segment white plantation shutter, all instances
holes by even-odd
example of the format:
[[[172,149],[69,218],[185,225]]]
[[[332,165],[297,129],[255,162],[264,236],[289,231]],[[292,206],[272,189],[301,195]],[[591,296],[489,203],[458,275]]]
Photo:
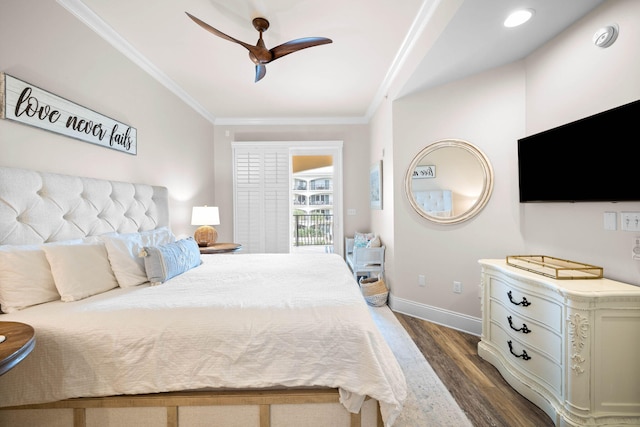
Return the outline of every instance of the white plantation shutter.
[[[263,191],[265,203],[264,207],[265,229],[265,251],[270,253],[289,252],[289,246],[290,242],[289,235],[289,226],[291,219],[289,209],[290,204],[289,197],[289,153],[288,149],[264,151],[264,187]]]
[[[255,248],[259,248],[260,244],[260,238],[261,222],[257,215],[253,216],[249,215],[250,212],[261,209],[260,172],[260,154],[251,152],[246,150],[235,150],[234,157],[234,184],[235,192],[234,215],[234,242],[241,243],[244,251],[251,252]]]
[[[258,145],[250,146],[234,147],[234,242],[243,244],[243,252],[254,253],[289,253],[289,224],[290,218],[289,205],[289,150],[285,148],[273,148]]]

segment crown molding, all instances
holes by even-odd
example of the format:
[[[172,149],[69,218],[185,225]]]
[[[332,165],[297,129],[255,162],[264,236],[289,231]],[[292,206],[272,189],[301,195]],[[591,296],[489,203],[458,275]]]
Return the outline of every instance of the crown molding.
[[[131,45],[118,33],[80,0],[55,0],[62,6],[97,34],[109,43],[116,49],[154,78],[212,124],[215,122],[215,117],[211,115],[208,111],[162,71]]]
[[[357,125],[366,124],[370,121],[365,117],[306,117],[294,118],[288,117],[279,118],[276,117],[272,118],[216,118],[214,125],[234,126],[251,125],[255,126],[260,125],[272,125],[276,126],[297,125]]]
[[[441,0],[424,0],[407,34],[385,76],[385,77],[368,109],[366,114],[367,122],[371,120],[383,99],[387,97],[391,88],[403,67],[406,63],[420,37],[431,20],[436,10],[441,2]]]

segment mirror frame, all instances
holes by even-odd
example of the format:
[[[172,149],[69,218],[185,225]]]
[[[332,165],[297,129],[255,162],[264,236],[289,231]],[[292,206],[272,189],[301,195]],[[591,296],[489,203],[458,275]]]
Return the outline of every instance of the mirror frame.
[[[416,155],[407,170],[405,181],[405,193],[411,205],[416,212],[424,218],[435,223],[442,224],[454,224],[466,221],[474,217],[485,207],[489,200],[493,190],[494,176],[492,167],[486,155],[476,146],[466,141],[457,139],[445,139],[433,143],[427,146]],[[448,147],[459,148],[464,150],[473,155],[480,165],[483,173],[483,189],[477,201],[466,211],[460,214],[450,217],[439,217],[431,215],[419,207],[412,192],[412,178],[413,172],[423,158],[427,155],[439,149]]]

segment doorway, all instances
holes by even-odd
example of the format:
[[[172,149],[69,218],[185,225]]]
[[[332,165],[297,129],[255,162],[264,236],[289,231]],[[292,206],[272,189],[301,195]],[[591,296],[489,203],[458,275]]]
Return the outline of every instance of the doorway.
[[[343,237],[342,218],[342,141],[328,141],[292,146],[290,151],[291,163],[291,210],[292,215],[291,228],[291,252],[321,252],[342,254],[342,241]]]
[[[298,141],[286,142],[264,141],[237,141],[232,143],[234,166],[234,241],[243,244],[243,250],[249,253],[266,253],[291,252],[293,236],[293,201],[295,197],[293,171],[295,158],[296,168],[304,169],[307,161],[322,161],[331,165],[331,182],[320,179],[313,184],[314,194],[308,195],[318,207],[326,206],[324,202],[331,202],[331,225],[317,223],[311,226],[330,234],[330,243],[323,245],[325,251],[342,255],[343,251],[342,241],[343,237],[342,215],[343,211],[342,190],[342,141]],[[320,189],[331,185],[331,195]],[[319,209],[321,216],[326,213]]]
[[[333,204],[333,157],[329,155],[293,155],[291,160],[292,166],[292,203],[291,252],[300,253],[334,253]]]

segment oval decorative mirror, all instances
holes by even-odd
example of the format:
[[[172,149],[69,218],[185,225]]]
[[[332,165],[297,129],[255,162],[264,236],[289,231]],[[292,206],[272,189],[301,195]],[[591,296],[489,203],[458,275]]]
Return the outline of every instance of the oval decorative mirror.
[[[451,224],[462,222],[472,218],[480,212],[487,203],[492,193],[494,176],[490,162],[484,153],[471,143],[462,140],[446,139],[430,144],[418,153],[408,168],[405,180],[405,191],[411,206],[423,217],[436,223]]]

